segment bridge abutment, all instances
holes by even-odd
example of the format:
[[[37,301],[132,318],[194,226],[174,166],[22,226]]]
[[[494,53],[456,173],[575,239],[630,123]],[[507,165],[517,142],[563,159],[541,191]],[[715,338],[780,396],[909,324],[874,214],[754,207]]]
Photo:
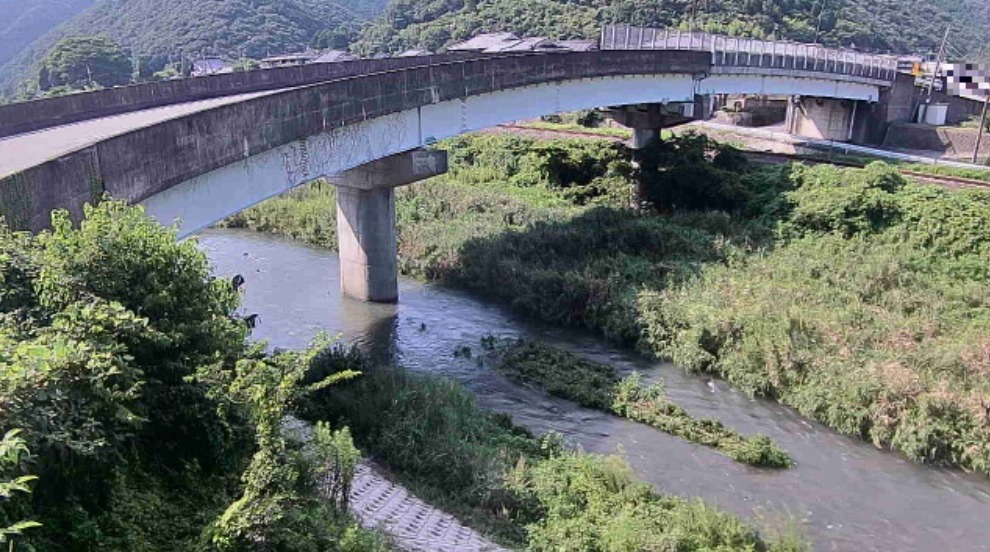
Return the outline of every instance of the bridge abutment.
[[[364,301],[383,303],[397,302],[398,296],[397,242],[395,208],[395,188],[445,173],[447,169],[447,155],[445,151],[423,151],[417,150],[391,156],[345,172],[328,180],[337,187],[337,226],[342,292],[349,297]]]
[[[862,132],[856,133],[862,126],[857,122],[868,115],[868,108],[859,104],[864,103],[856,100],[794,96],[789,103],[785,125],[789,133],[809,138],[846,142],[855,141]]]

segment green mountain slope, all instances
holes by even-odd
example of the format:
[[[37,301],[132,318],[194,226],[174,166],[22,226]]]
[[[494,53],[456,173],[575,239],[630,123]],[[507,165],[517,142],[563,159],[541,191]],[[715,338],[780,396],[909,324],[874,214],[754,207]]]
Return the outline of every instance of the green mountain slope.
[[[565,38],[597,36],[600,24],[613,22],[652,26],[676,26],[744,36],[784,38],[812,42],[816,38],[829,45],[855,46],[866,50],[897,53],[922,52],[937,48],[947,27],[951,28],[952,52],[961,55],[977,51],[990,40],[990,8],[985,0],[394,0],[378,20],[364,31],[355,48],[362,53],[390,52],[412,47],[437,48],[480,32],[505,31]]]
[[[98,0],[92,6],[32,43],[0,70],[0,86],[7,88],[26,74],[58,39],[66,36],[105,34],[115,39],[152,71],[159,69],[168,62],[208,55],[220,55],[232,58],[244,56],[257,57],[304,48],[322,31],[339,31],[355,34],[361,24],[377,14],[386,0]]]
[[[0,61],[0,65],[3,65],[30,43],[50,30],[93,4],[94,0],[0,0]]]

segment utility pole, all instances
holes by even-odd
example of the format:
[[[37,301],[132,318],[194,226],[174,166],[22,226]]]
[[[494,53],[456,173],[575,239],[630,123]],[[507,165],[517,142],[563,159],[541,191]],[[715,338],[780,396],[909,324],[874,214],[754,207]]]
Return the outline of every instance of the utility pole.
[[[818,44],[819,37],[821,29],[822,20],[826,5],[827,0],[822,0],[822,1],[818,16],[814,40],[814,44]]]
[[[935,68],[928,84],[928,88],[921,118],[922,122],[927,118],[928,109],[931,103],[935,81],[941,68],[942,60],[946,49],[948,38],[951,28],[951,26],[947,28],[940,47],[936,62]],[[919,106],[919,110],[921,110],[921,106]]]
[[[975,149],[973,154],[972,161],[974,164],[978,163],[979,156],[983,135],[985,131],[988,112],[988,108],[990,108],[990,90],[987,90],[985,98],[984,107],[982,113],[980,125],[978,131],[978,135]]]

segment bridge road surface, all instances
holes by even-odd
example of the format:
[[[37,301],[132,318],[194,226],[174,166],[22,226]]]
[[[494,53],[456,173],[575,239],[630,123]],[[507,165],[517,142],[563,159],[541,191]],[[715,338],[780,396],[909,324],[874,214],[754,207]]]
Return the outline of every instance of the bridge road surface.
[[[0,179],[96,144],[106,139],[191,114],[267,95],[275,94],[299,87],[290,87],[259,92],[241,94],[177,104],[77,122],[8,137],[0,138]]]

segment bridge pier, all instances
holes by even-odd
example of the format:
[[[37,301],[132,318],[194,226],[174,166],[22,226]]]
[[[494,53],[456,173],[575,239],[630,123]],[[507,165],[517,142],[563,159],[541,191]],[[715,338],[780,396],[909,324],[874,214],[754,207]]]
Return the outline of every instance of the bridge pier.
[[[398,297],[397,243],[395,209],[395,188],[445,173],[447,169],[447,155],[445,151],[426,151],[419,150],[391,156],[345,172],[328,180],[337,187],[337,225],[342,293],[358,300],[382,303],[396,302]]]
[[[609,109],[609,114],[616,122],[633,130],[633,134],[631,146],[633,150],[642,150],[648,147],[652,142],[661,140],[661,133],[662,129],[686,123],[692,120],[696,105],[692,103],[664,104],[655,103],[647,104],[622,106]],[[637,210],[641,208],[646,196],[644,184],[638,181],[633,181],[630,193],[630,206]],[[634,151],[633,160],[634,165],[639,165],[638,156]]]

